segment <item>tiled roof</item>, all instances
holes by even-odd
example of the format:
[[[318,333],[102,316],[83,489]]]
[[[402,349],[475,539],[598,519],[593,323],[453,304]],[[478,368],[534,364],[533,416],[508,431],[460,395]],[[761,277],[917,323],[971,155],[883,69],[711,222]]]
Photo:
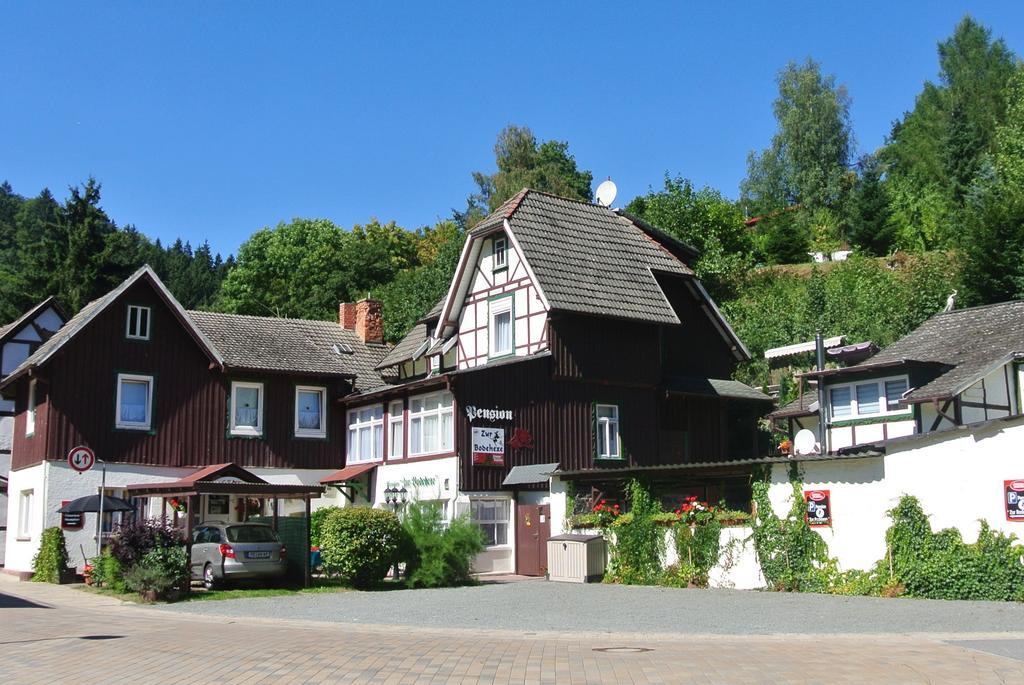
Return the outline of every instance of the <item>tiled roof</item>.
[[[489,231],[505,219],[509,220],[512,232],[552,309],[660,323],[680,323],[662,291],[653,272],[692,276],[692,270],[640,227],[607,207],[525,189],[472,230],[473,235]]]
[[[383,382],[380,373],[374,370],[388,351],[385,345],[364,343],[355,332],[342,328],[338,323],[329,321],[275,318],[193,311],[187,314],[199,329],[209,338],[223,357],[226,367],[279,372],[337,375],[355,375],[356,390],[379,385]],[[335,352],[334,345],[347,346],[353,353]]]
[[[847,368],[852,372],[863,366],[898,362],[902,360],[946,365],[950,368],[930,382],[908,394],[906,399],[910,402],[949,397],[958,393],[993,369],[1018,353],[1024,353],[1024,301],[1013,301],[937,314],[923,323],[920,327],[863,362]]]
[[[426,323],[417,323],[406,335],[399,343],[386,354],[378,364],[376,368],[383,368],[393,366],[401,363],[410,359],[428,338],[428,327]]]
[[[818,400],[817,388],[813,388],[805,391],[794,400],[781,407],[768,415],[768,418],[773,419],[806,416],[811,415],[816,413],[818,407],[811,408]]]
[[[665,380],[664,387],[668,392],[687,395],[696,395],[768,402],[773,401],[771,397],[758,390],[739,381],[723,379],[687,377],[672,377]]]

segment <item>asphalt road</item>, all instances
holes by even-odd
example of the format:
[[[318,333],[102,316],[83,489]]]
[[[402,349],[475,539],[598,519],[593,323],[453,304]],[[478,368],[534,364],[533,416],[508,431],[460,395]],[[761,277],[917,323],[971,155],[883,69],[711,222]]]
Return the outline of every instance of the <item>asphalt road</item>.
[[[352,624],[391,624],[428,627],[474,628],[528,631],[632,632],[650,634],[694,634],[750,635],[787,634],[980,633],[1024,630],[1024,604],[879,598],[723,590],[692,590],[595,584],[585,585],[530,580],[521,582],[435,590],[395,590],[383,592],[351,592],[175,604],[164,607],[163,611],[238,617],[295,619]]]

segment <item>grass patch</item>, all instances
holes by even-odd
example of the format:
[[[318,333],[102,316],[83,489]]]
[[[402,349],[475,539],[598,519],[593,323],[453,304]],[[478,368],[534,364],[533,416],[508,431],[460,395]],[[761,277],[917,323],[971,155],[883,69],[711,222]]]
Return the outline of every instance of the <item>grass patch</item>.
[[[190,593],[179,600],[180,602],[211,601],[311,594],[331,593],[349,591],[351,587],[337,580],[314,578],[311,588],[291,587],[277,587],[245,586],[226,589],[208,591],[194,586]],[[133,592],[121,593],[109,589],[81,584],[72,587],[82,591],[135,603],[144,603],[138,594]]]
[[[285,587],[240,587],[210,591],[194,588],[192,592],[180,601],[214,601],[236,599],[244,599],[307,594],[319,594],[349,591],[351,587],[337,580],[315,578],[311,587],[307,588]]]

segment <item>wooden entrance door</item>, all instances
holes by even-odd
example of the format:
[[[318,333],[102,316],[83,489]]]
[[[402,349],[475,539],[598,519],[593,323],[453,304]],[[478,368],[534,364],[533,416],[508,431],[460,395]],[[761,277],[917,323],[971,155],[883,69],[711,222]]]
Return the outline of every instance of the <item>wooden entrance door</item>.
[[[547,556],[546,552],[547,540],[550,536],[550,505],[517,505],[516,532],[516,572],[521,575],[534,576],[544,575],[547,571]]]

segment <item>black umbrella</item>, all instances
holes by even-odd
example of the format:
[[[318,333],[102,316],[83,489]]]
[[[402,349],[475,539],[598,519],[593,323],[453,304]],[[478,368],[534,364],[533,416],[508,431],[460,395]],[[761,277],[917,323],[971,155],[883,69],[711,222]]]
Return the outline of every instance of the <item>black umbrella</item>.
[[[62,514],[73,513],[77,513],[98,512],[100,508],[100,495],[91,495],[78,498],[61,507],[57,512]],[[103,501],[103,512],[128,511],[134,511],[135,507],[130,503],[122,499],[111,496],[104,496]]]

